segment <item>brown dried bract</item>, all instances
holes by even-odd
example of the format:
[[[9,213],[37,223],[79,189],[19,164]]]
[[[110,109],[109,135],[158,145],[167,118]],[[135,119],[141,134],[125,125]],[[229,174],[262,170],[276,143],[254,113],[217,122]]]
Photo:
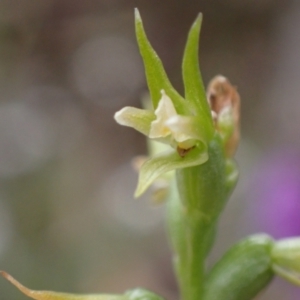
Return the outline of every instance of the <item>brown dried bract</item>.
[[[219,75],[211,80],[208,86],[207,93],[207,98],[212,111],[213,116],[215,123],[216,128],[218,131],[218,116],[223,109],[228,106],[231,106],[233,112],[234,126],[234,131],[230,139],[226,142],[225,147],[225,152],[226,156],[231,157],[235,154],[239,142],[240,134],[240,97],[237,91],[236,87],[232,86],[228,79],[223,76]]]

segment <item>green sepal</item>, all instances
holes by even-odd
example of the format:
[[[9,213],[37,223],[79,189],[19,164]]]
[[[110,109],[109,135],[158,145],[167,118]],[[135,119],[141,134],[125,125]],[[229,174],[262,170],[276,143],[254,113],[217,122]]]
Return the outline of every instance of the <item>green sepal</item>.
[[[254,235],[243,240],[232,247],[211,270],[208,275],[206,282],[203,300],[249,300],[254,298],[272,279],[274,275],[272,268],[272,261],[270,253],[274,242],[268,235]]]
[[[158,103],[161,97],[161,90],[165,90],[166,93],[171,99],[178,114],[187,114],[187,106],[185,101],[174,88],[170,82],[160,59],[148,40],[143,25],[141,17],[139,13],[138,9],[135,9],[135,24],[136,34],[137,40],[142,58],[144,63],[147,81],[148,87],[150,91],[152,102],[155,110],[158,105]]]
[[[206,96],[205,89],[203,83],[199,66],[198,52],[199,50],[199,37],[202,21],[202,14],[199,14],[197,18],[193,24],[189,32],[184,54],[182,67],[184,87],[185,89],[185,98],[191,105],[193,109],[195,114],[200,117],[202,123],[203,123],[202,127],[206,129],[208,137],[211,138],[213,134],[214,130],[211,113]]]
[[[182,168],[185,168],[202,164],[209,159],[207,153],[204,143],[192,149],[183,157],[180,156],[176,150],[171,149],[157,155],[148,159],[142,166],[139,173],[139,179],[137,188],[135,192],[135,197],[139,197],[153,182],[156,179],[163,174],[170,171]]]

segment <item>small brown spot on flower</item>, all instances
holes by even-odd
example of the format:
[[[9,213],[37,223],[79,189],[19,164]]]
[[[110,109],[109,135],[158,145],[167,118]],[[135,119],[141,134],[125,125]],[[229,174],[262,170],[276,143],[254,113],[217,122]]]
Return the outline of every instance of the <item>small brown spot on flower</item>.
[[[187,155],[194,147],[188,148],[189,149],[185,149],[178,147],[177,146],[177,151],[180,156],[183,157]]]

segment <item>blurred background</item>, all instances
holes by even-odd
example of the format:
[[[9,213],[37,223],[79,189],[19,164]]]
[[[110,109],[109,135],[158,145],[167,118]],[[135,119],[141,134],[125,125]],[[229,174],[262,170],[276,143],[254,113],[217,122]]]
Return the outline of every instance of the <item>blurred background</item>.
[[[134,30],[133,7],[139,7],[150,41],[162,59],[168,74],[175,87],[182,93],[181,59],[188,30],[199,11],[204,13],[204,22],[202,30],[200,63],[205,84],[216,74],[225,75],[237,86],[242,98],[242,139],[237,158],[241,173],[240,181],[222,219],[217,244],[210,260],[215,260],[234,242],[251,233],[266,232],[277,238],[300,235],[300,83],[300,2],[295,0],[276,1],[266,0],[157,1],[137,0],[0,0],[0,267],[31,288],[84,293],[121,293],[125,290],[139,286],[154,290],[170,300],[179,298],[172,270],[170,254],[165,234],[164,207],[151,204],[147,193],[139,202],[132,198],[138,176],[131,168],[130,161],[134,156],[146,153],[145,138],[133,130],[119,126],[113,120],[113,113],[126,105],[140,106],[140,100],[147,91],[142,63],[135,40]],[[300,290],[278,279],[256,299],[300,299]],[[2,278],[0,284],[0,300],[26,298]]]

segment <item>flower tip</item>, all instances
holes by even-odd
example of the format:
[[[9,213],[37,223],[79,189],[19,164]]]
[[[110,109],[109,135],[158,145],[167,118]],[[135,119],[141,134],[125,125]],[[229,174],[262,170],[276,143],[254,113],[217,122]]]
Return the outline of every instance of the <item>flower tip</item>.
[[[114,116],[115,121],[119,124],[122,125],[124,125],[123,114],[124,116],[125,107],[115,113]]]
[[[140,176],[138,184],[134,193],[134,198],[137,199],[142,195],[144,194],[146,190],[150,187],[154,180],[154,179],[146,181],[145,180],[141,180],[141,173],[140,171]]]
[[[228,80],[225,76],[221,75],[216,75],[218,76],[215,76],[214,80],[217,82],[224,83],[228,82]]]
[[[203,18],[203,14],[202,13],[198,13],[198,14],[192,26],[192,28],[197,27],[198,27],[198,29],[199,31],[202,23]]]
[[[131,107],[125,107],[115,113],[114,116],[115,121],[120,125],[125,126],[130,126],[130,124],[129,120],[132,115],[136,114],[136,110],[139,110]]]
[[[134,12],[135,18],[136,21],[140,21],[141,23],[141,18],[138,8],[134,8]]]
[[[197,21],[201,23],[203,19],[203,15],[200,11],[197,16],[196,21],[197,23]]]
[[[134,198],[137,199],[142,195],[144,191],[139,188],[137,188],[134,194]]]

